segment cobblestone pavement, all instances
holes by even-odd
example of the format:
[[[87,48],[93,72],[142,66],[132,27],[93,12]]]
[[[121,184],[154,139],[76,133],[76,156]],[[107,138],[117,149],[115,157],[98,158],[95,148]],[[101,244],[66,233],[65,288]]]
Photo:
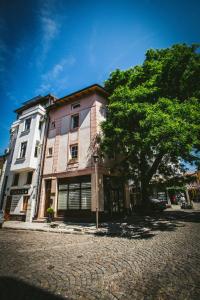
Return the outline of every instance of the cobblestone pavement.
[[[110,235],[70,235],[54,233],[30,231],[20,231],[4,229],[0,230],[0,300],[18,299],[22,300],[59,299],[140,299],[182,299],[200,299],[200,212],[165,212],[161,217],[156,216],[129,221],[125,227],[116,225]],[[141,224],[145,224],[147,230],[141,231]],[[127,229],[128,235],[124,234]]]

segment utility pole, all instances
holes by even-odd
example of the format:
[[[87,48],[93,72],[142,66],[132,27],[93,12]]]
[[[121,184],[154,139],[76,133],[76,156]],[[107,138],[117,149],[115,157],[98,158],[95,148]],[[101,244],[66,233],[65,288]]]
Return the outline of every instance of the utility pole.
[[[96,205],[96,229],[98,229],[99,225],[99,191],[98,174],[98,163],[99,157],[96,153],[95,155],[93,155],[95,170],[95,183]]]

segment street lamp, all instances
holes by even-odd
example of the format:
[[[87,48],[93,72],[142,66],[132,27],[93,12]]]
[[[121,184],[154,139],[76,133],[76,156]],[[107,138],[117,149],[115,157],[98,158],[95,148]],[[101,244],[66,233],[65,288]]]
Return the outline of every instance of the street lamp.
[[[95,170],[95,184],[96,200],[96,229],[98,229],[99,217],[99,193],[98,178],[98,166],[99,156],[96,154],[93,155]]]

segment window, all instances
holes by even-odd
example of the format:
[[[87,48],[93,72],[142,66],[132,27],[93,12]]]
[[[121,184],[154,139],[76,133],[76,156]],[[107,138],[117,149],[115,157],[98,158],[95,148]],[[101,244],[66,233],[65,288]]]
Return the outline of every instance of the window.
[[[71,147],[70,145],[70,149],[71,159],[73,159],[74,160],[78,158],[78,145],[72,145]]]
[[[55,121],[51,121],[50,125],[50,129],[54,129],[55,127]]]
[[[51,147],[49,147],[48,150],[48,156],[52,156],[53,152],[53,148]]]
[[[91,208],[91,180],[90,178],[86,178],[82,180],[84,181],[78,182],[80,181],[72,182],[60,182],[58,186],[58,210],[90,210]]]
[[[77,113],[75,116],[74,114],[71,118],[71,129],[75,129],[79,127],[79,116]]]
[[[15,173],[17,174],[14,174],[13,180],[13,184],[11,185],[15,186],[18,186],[19,178],[19,173]]]
[[[71,109],[74,110],[80,107],[80,103],[76,103],[71,105]]]
[[[32,182],[32,180],[33,172],[28,172],[27,175],[27,179],[26,184],[31,184]]]
[[[21,158],[25,158],[27,145],[27,142],[22,142],[24,143],[21,143],[20,157]]]
[[[24,131],[28,131],[30,128],[31,122],[31,118],[29,118],[25,120],[25,122]]]
[[[23,211],[27,211],[28,206],[29,196],[24,196],[23,199],[23,205],[22,209]]]
[[[35,152],[34,153],[34,157],[38,157],[39,153],[39,149],[40,145],[39,146],[39,141],[36,141]]]
[[[40,131],[42,128],[43,122],[41,121],[39,121],[39,126],[38,127]]]

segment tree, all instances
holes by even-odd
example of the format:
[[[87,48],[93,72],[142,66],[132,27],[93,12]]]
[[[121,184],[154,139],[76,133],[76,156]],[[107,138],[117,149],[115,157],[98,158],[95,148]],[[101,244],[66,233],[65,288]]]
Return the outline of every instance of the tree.
[[[199,160],[196,155],[191,154],[193,149],[198,150],[200,147],[199,139],[200,129],[199,117],[200,113],[200,57],[198,45],[189,46],[185,44],[175,45],[170,48],[158,50],[148,50],[143,64],[124,71],[118,70],[113,72],[105,83],[105,87],[110,94],[108,108],[108,113],[106,121],[102,123],[103,135],[102,150],[109,156],[117,155],[117,167],[123,174],[127,178],[133,179],[135,183],[140,185],[143,203],[148,200],[150,183],[153,177],[159,173],[164,177],[171,176],[176,168],[180,166],[180,159],[198,163]]]

